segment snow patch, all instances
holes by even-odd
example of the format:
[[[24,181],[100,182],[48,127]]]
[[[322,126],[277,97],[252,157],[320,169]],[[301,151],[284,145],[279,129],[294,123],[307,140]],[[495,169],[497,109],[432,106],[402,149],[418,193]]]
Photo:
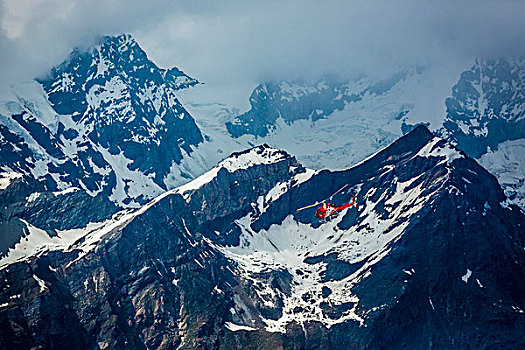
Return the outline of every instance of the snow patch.
[[[390,242],[397,240],[409,224],[411,215],[420,210],[430,199],[430,195],[423,195],[423,185],[412,186],[417,179],[395,183],[395,193],[386,190],[373,201],[373,189],[357,195],[365,202],[360,208],[358,215],[360,224],[343,231],[338,226],[348,210],[358,210],[354,208],[347,209],[338,216],[316,228],[298,221],[292,215],[288,215],[282,223],[272,225],[267,229],[256,232],[250,226],[256,219],[253,212],[235,222],[242,231],[239,246],[214,246],[236,263],[243,278],[253,281],[260,287],[256,291],[262,304],[271,308],[279,307],[275,300],[283,300],[282,317],[277,320],[263,319],[266,324],[266,330],[272,332],[285,332],[286,324],[292,321],[302,323],[313,320],[320,321],[328,327],[338,323],[353,320],[359,323],[363,322],[362,317],[356,313],[356,305],[359,300],[352,292],[352,286],[369,273],[371,267],[388,254]],[[328,265],[322,261],[317,263],[305,262],[306,257],[326,256],[330,254],[337,254],[337,259],[352,264],[362,264],[351,275],[339,280],[322,281]],[[265,281],[258,278],[258,274],[269,271],[284,271],[292,276],[291,291],[289,296],[278,291]],[[320,305],[322,300],[334,306],[354,302],[354,307],[345,311],[336,320],[327,316]],[[278,184],[269,193],[268,198],[261,196],[258,200],[258,213],[262,212],[270,202],[280,194],[286,184]],[[396,203],[387,219],[383,219],[374,209],[379,201],[389,205],[391,201]],[[323,298],[323,287],[328,288],[333,292]],[[415,274],[414,268],[404,271],[409,275]],[[312,296],[307,300],[302,297],[306,295]]]
[[[478,285],[480,288],[484,288],[484,287],[478,278],[477,280],[476,278],[476,281]]]
[[[41,193],[39,192],[35,192],[33,193],[27,197],[26,201],[28,202],[32,202],[36,200],[40,197]]]
[[[463,155],[460,154],[460,152],[447,142],[443,142],[443,138],[435,137],[430,141],[416,154],[422,157],[435,157],[444,158],[439,164],[445,163],[449,165],[456,159],[463,158]],[[438,143],[443,143],[442,145],[438,145]]]
[[[468,283],[468,281],[472,274],[472,271],[468,269],[467,270],[466,274],[461,277],[462,280],[466,283]]]
[[[33,275],[33,278],[36,280],[40,287],[40,293],[44,292],[44,291],[48,290],[48,288],[43,280],[38,277],[39,276]]]
[[[258,329],[248,326],[235,324],[231,322],[226,322],[225,325],[225,327],[229,330],[234,332],[239,331],[255,331]]]
[[[4,172],[0,173],[0,190],[5,190],[10,185],[12,181],[22,178],[23,175],[19,173],[13,172]]]
[[[80,190],[79,188],[75,187],[70,187],[66,189],[61,191],[53,192],[52,192],[54,196],[59,196],[67,194],[76,192]]]
[[[509,204],[513,203],[525,208],[525,138],[516,140],[504,142],[498,145],[497,150],[490,150],[478,159],[479,163],[490,172],[495,175],[504,190],[507,197],[509,197]]]

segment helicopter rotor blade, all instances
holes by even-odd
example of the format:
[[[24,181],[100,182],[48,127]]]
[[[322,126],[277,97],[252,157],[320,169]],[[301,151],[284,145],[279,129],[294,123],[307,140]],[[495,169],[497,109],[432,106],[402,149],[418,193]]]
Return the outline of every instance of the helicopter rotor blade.
[[[330,196],[330,200],[331,199],[337,194],[342,191],[342,190],[348,186],[348,184],[345,185],[338,190],[333,194]]]
[[[327,200],[324,200],[320,202],[317,202],[313,204],[297,209],[296,212],[306,209],[316,206],[325,202]]]
[[[328,200],[331,200],[336,194],[340,192],[349,185],[347,184],[346,184],[338,190],[328,198],[323,200],[324,201],[317,202],[313,204],[297,209],[296,212],[302,211],[302,210],[310,208],[320,204],[324,203]]]

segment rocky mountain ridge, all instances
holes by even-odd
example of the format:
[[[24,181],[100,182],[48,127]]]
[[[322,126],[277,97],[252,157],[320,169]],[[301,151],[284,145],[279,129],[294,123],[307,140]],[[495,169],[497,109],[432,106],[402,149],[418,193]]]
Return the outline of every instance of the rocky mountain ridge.
[[[65,249],[40,252],[36,258],[29,256],[0,270],[0,316],[2,345],[7,348],[36,346],[57,347],[72,338],[82,347],[185,348],[316,348],[335,349],[358,345],[368,349],[437,348],[457,347],[486,349],[519,347],[525,321],[524,279],[525,248],[524,215],[520,209],[508,203],[496,179],[465,154],[430,133],[425,127],[418,127],[404,137],[356,166],[340,172],[307,170],[286,153],[263,145],[231,156],[210,171],[186,185],[163,194],[139,210],[122,212],[100,227],[84,231],[84,235]],[[330,201],[342,203],[355,193],[359,209],[348,209],[328,222],[318,221],[310,210],[296,212],[296,208],[326,199],[343,187]]]

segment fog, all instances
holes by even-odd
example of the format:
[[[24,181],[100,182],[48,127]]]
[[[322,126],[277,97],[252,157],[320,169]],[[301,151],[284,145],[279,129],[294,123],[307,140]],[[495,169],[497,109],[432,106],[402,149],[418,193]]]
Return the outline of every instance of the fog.
[[[2,0],[0,10],[0,81],[24,81],[46,74],[51,67],[61,62],[75,46],[86,47],[94,43],[100,36],[131,33],[154,61],[162,67],[176,66],[200,80],[219,83],[243,84],[277,78],[295,78],[314,79],[325,74],[334,74],[343,77],[365,74],[383,76],[405,65],[445,65],[480,57],[525,56],[525,22],[522,17],[525,10],[525,1],[307,1],[221,1],[195,1],[77,0]]]

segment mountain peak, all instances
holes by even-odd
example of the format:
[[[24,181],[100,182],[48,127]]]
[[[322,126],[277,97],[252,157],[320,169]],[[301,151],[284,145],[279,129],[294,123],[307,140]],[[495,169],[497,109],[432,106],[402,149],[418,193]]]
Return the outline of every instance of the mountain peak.
[[[227,169],[231,172],[241,169],[245,169],[256,165],[277,163],[285,159],[294,158],[285,151],[271,147],[265,143],[240,152],[235,152],[217,165]]]
[[[102,41],[104,42],[111,43],[117,43],[123,46],[133,46],[138,44],[131,34],[125,33],[122,34],[114,36],[104,36]]]
[[[261,166],[267,166],[276,165],[279,170],[273,170],[283,174],[289,174],[292,166],[302,170],[304,169],[293,156],[282,150],[273,148],[266,144],[262,144],[240,152],[234,152],[210,170],[192,181],[184,185],[179,187],[174,191],[181,194],[194,191],[213,181],[218,177],[220,173],[225,171],[231,174],[252,169]]]
[[[487,59],[478,59],[470,69],[462,73],[458,82],[452,89],[452,95],[446,99],[446,114],[441,132],[449,139],[455,142],[470,156],[477,158],[491,149],[496,149],[500,143],[523,138],[523,131],[525,127],[525,59],[502,59],[497,60]]]
[[[168,69],[161,68],[149,59],[146,53],[129,33],[116,36],[106,36],[100,39],[98,44],[86,49],[74,49],[68,59],[52,69],[50,77],[39,81],[50,95],[50,99],[53,104],[59,104],[64,97],[59,93],[78,93],[82,90],[88,90],[94,84],[100,84],[104,80],[109,81],[116,77],[141,87],[164,84],[174,91],[190,87],[199,84],[197,80],[188,76],[176,67]],[[64,113],[75,112],[68,109]]]
[[[353,166],[352,169],[358,168],[366,172],[374,172],[379,168],[388,165],[396,164],[400,161],[416,155],[423,157],[443,157],[448,158],[462,156],[462,153],[453,146],[442,139],[433,135],[427,127],[423,125],[418,126],[386,147]]]
[[[74,186],[84,189],[93,195],[102,191],[114,201],[124,205],[137,205],[167,189],[165,180],[180,164],[184,156],[192,153],[196,146],[205,140],[194,120],[178,99],[177,91],[199,83],[175,67],[168,70],[156,66],[130,34],[102,37],[99,43],[89,48],[73,50],[68,59],[52,69],[48,78],[36,80],[43,87],[30,96],[38,96],[47,113],[34,112],[23,107],[28,104],[20,98],[21,112],[13,117],[21,128],[28,131],[25,142],[29,144],[38,143],[41,147],[32,162],[43,159],[49,172],[56,175],[48,178],[52,189]],[[44,176],[31,166],[29,172],[39,179]],[[186,178],[190,176],[184,171]]]

